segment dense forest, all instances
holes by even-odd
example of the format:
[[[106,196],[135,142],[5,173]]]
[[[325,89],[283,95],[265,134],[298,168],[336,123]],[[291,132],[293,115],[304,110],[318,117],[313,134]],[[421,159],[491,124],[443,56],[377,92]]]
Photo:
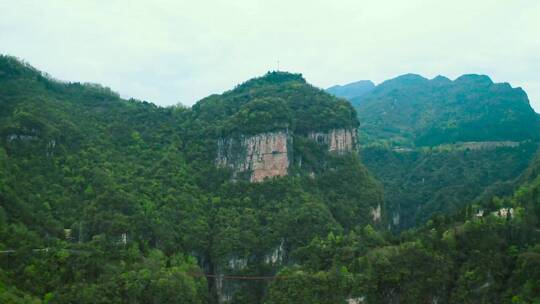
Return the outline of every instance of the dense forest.
[[[539,146],[536,142],[524,142],[515,147],[498,147],[474,150],[453,147],[441,148],[413,149],[409,151],[402,151],[381,147],[367,147],[362,150],[362,160],[370,170],[384,185],[386,205],[393,230],[400,230],[416,226],[419,223],[423,223],[436,214],[444,214],[453,213],[473,202],[482,202],[490,199],[494,196],[503,196],[510,195],[519,182],[519,176],[527,167]]]
[[[441,75],[430,80],[415,74],[407,74],[384,82],[368,90],[364,88],[357,89],[356,83],[342,86],[346,91],[329,88],[327,92],[349,99],[358,112],[362,162],[383,183],[388,217],[394,230],[402,230],[424,222],[435,214],[445,214],[456,212],[470,203],[488,200],[495,195],[501,196],[510,195],[519,182],[518,177],[532,159],[537,149],[540,130],[539,117],[530,106],[525,92],[520,88],[513,88],[507,83],[493,83],[488,76],[480,75],[464,75],[452,81]]]
[[[526,93],[520,88],[513,88],[507,83],[493,83],[489,77],[484,75],[464,75],[452,81],[441,75],[430,80],[414,74],[406,74],[384,82],[367,92],[350,100],[359,113],[361,142],[366,145],[376,144],[397,147],[421,147],[464,142],[520,141],[539,138],[540,122],[539,117],[530,106]]]
[[[0,56],[0,303],[518,303],[540,302],[540,163],[536,144],[529,132],[487,137],[481,141],[520,141],[518,145],[474,149],[449,143],[403,153],[376,144],[371,151],[331,153],[325,143],[310,140],[307,133],[360,127],[362,145],[362,114],[349,103],[308,84],[301,75],[275,71],[247,81],[224,93],[204,98],[192,107],[159,107],[145,101],[121,99],[113,90],[94,84],[60,82],[13,57]],[[215,165],[217,141],[225,137],[243,137],[286,129],[293,136],[293,155],[287,176],[272,178],[256,183],[231,179],[233,171]],[[403,228],[416,226],[398,233],[391,231],[395,208],[402,212]],[[447,160],[463,163],[454,170],[434,169]],[[393,182],[404,189],[402,196],[386,191]],[[405,200],[397,207],[392,196]],[[413,173],[400,183],[405,171]],[[413,171],[410,167],[422,167],[424,171]],[[419,190],[418,198],[411,194],[413,189]]]
[[[310,129],[357,128],[356,112],[349,104],[307,84],[300,75],[278,72],[253,79],[222,95],[209,96],[190,109],[179,107],[161,108],[147,102],[122,99],[115,93],[98,85],[60,82],[11,57],[0,57],[0,90],[1,178],[0,241],[3,297],[24,302],[29,299],[53,303],[158,303],[167,302],[200,303],[213,302],[229,296],[237,303],[260,302],[266,290],[264,284],[253,286],[221,283],[217,278],[205,279],[204,274],[274,275],[283,264],[294,263],[292,252],[319,236],[348,231],[372,221],[370,210],[382,203],[381,186],[368,173],[355,153],[337,156],[329,154],[325,147],[305,140],[301,135]],[[272,131],[283,127],[295,131],[295,157],[302,157],[302,165],[291,167],[291,176],[255,184],[242,181],[230,182],[230,171],[215,166],[216,140],[223,135]]]
[[[494,197],[484,204],[473,204],[451,215],[434,217],[417,229],[409,230],[398,235],[388,236],[367,226],[362,229],[339,235],[331,234],[325,238],[316,238],[307,246],[299,250],[299,266],[291,266],[279,272],[288,279],[273,281],[267,297],[269,303],[338,303],[342,297],[346,296],[360,303],[537,303],[540,299],[540,175],[531,176],[510,196],[503,198]],[[529,169],[538,173],[537,163]]]

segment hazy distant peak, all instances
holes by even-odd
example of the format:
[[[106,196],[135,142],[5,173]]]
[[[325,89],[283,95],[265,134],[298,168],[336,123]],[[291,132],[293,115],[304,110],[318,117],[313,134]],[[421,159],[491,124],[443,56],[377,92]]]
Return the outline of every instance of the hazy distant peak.
[[[410,73],[402,75],[390,80],[391,81],[398,81],[401,83],[424,83],[429,80],[421,75]]]
[[[444,76],[440,75],[439,75],[435,77],[430,81],[437,83],[446,84],[453,82],[450,79]]]
[[[486,75],[472,74],[464,74],[456,79],[455,82],[458,83],[465,83],[484,84],[490,85],[494,83],[493,82],[490,77]]]
[[[343,85],[335,85],[326,89],[327,92],[342,98],[350,99],[361,96],[370,91],[376,86],[372,81],[368,80],[362,80],[354,82]]]
[[[358,81],[357,81],[342,85],[335,85],[326,89],[329,90],[343,88],[350,87],[348,88],[355,87],[373,87],[376,85],[370,80],[360,80]]]
[[[462,141],[522,141],[538,138],[540,126],[537,116],[530,106],[525,92],[521,89],[514,89],[507,83],[494,83],[487,75],[465,74],[452,81],[442,75],[429,80],[416,74],[406,74],[384,82],[367,94],[351,101],[357,108],[361,124],[360,129],[366,139],[387,142],[402,146],[431,146]]]

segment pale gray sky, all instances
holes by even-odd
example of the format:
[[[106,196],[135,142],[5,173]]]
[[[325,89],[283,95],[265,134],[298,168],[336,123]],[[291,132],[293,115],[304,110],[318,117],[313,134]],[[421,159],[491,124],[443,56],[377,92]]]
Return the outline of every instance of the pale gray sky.
[[[342,84],[362,79],[370,79],[377,83],[404,73],[417,73],[430,78],[440,74],[453,78],[465,73],[487,74],[495,81],[523,87],[527,92],[533,106],[540,112],[540,1],[536,0],[425,0],[389,1],[339,0],[327,1],[305,0],[223,0],[131,1],[109,0],[105,1],[59,0],[0,0],[0,53],[14,55],[62,80],[96,82],[110,87],[125,97],[134,97],[165,106],[179,102],[190,105],[209,94],[222,92],[241,82],[276,68],[278,59],[282,70],[302,73],[309,82],[321,87]]]

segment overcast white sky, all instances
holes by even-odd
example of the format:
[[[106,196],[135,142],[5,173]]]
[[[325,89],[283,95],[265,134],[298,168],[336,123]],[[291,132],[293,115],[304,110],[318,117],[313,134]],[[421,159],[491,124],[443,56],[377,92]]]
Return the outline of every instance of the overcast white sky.
[[[323,87],[369,78],[377,83],[404,73],[417,73],[430,78],[440,74],[453,78],[465,73],[487,74],[495,81],[523,87],[527,92],[533,106],[540,112],[540,1],[536,0],[425,0],[389,1],[339,0],[327,1],[305,0],[248,0],[106,1],[0,0],[0,53],[14,55],[62,80],[96,82],[110,87],[124,96],[147,100],[164,106],[180,102],[189,105],[210,94],[224,91],[243,81],[276,68],[279,59],[281,69],[301,73],[312,84]]]

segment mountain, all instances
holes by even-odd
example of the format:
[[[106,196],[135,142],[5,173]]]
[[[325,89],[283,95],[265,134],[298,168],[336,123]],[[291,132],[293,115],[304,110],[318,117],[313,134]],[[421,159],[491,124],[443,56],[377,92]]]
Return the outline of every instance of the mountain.
[[[530,106],[526,93],[520,88],[513,88],[507,83],[493,83],[489,77],[482,75],[464,75],[453,81],[440,75],[430,80],[414,74],[406,74],[384,82],[365,95],[351,99],[359,114],[361,140],[363,144],[386,144],[392,146],[417,147],[466,142],[521,141],[533,138],[537,139],[540,128],[539,117]]]
[[[214,132],[218,137],[217,161],[221,167],[230,167],[235,178],[246,172],[251,181],[261,181],[266,177],[287,175],[289,171],[318,173],[323,167],[320,162],[324,151],[314,150],[313,143],[325,145],[332,154],[342,154],[357,150],[357,131],[358,123],[354,109],[345,101],[335,98],[307,84],[301,75],[276,72],[272,72],[260,78],[253,79],[222,95],[216,95],[203,99],[193,107],[195,118],[213,126]]]
[[[313,239],[348,232],[368,224],[380,228],[386,226],[381,186],[360,162],[356,132],[358,125],[357,114],[350,104],[308,84],[299,73],[271,72],[246,82],[223,94],[204,98],[191,108],[173,107],[162,108],[145,101],[123,99],[110,89],[94,84],[60,82],[12,57],[0,56],[0,258],[0,303],[191,303],[258,303],[263,301],[268,283],[264,281],[228,281],[224,276],[270,277],[284,267],[296,263],[298,248],[305,246]]]
[[[121,99],[114,91],[96,84],[61,82],[12,57],[0,56],[0,303],[327,303],[534,303],[540,301],[540,198],[539,160],[535,139],[516,140],[505,136],[502,141],[446,143],[422,148],[369,143],[365,146],[357,136],[358,114],[350,103],[308,84],[300,74],[273,72],[249,80],[224,93],[206,97],[191,108],[157,106],[145,101]],[[414,219],[413,228],[399,233],[389,231],[398,209],[401,223]],[[403,86],[415,86],[425,80],[413,77]],[[369,172],[363,163],[367,163],[381,179],[382,185]]]
[[[538,116],[530,106],[525,92],[520,88],[512,88],[508,83],[494,84],[489,77],[481,75],[464,75],[453,81],[443,76],[438,76],[430,80],[416,74],[406,74],[384,82],[362,96],[350,99],[358,112],[360,124],[359,133],[362,146],[362,160],[368,168],[384,185],[387,214],[391,221],[393,229],[405,229],[423,223],[436,214],[447,214],[455,212],[471,202],[485,200],[494,195],[510,195],[517,184],[519,175],[525,170],[535,153],[540,132]]]
[[[336,96],[348,99],[352,99],[354,98],[361,97],[375,88],[375,84],[369,80],[363,80],[355,82],[344,85],[337,85],[330,87],[326,89],[327,92]]]

